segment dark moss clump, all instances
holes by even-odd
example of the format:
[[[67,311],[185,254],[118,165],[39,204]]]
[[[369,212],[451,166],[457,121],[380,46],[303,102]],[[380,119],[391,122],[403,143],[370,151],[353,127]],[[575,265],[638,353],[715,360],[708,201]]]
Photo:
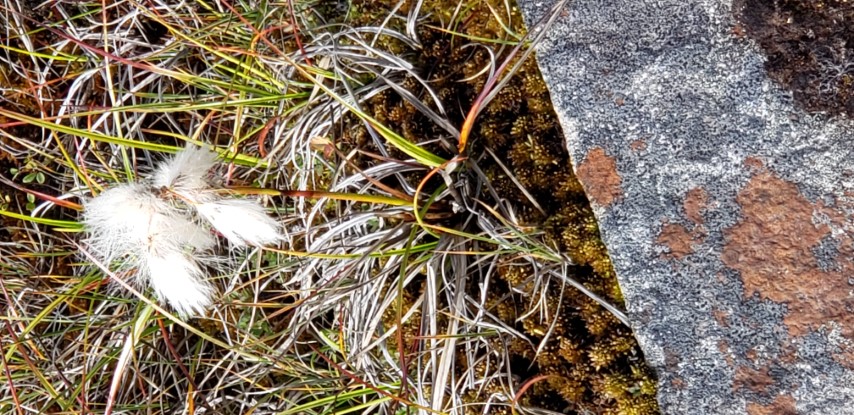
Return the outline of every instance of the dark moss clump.
[[[523,396],[523,403],[565,413],[638,414],[659,413],[655,397],[656,383],[630,330],[596,302],[574,289],[552,284],[542,293],[549,309],[549,320],[532,317],[518,320],[528,309],[531,299],[517,293],[531,287],[533,270],[522,266],[506,265],[500,267],[498,281],[491,285],[490,311],[508,325],[514,326],[536,345],[554,327],[546,347],[538,354],[521,338],[494,347],[508,349],[514,375],[525,381],[544,374],[548,376],[533,385]],[[545,84],[534,60],[530,59],[479,117],[472,132],[468,154],[475,159],[501,197],[512,201],[524,224],[543,229],[550,243],[567,253],[576,265],[569,275],[614,304],[623,305],[623,299],[586,195],[572,171],[561,131]],[[466,112],[484,86],[486,77],[476,75],[490,63],[490,55],[481,47],[466,47],[467,39],[421,25],[418,34],[423,48],[408,55],[437,93],[450,121],[461,126]],[[373,117],[413,142],[423,142],[447,134],[403,98],[387,90],[364,105]],[[477,2],[458,19],[457,31],[473,37],[499,39],[507,36],[485,2]],[[354,120],[354,127],[345,130],[342,145],[371,147],[367,132]],[[454,10],[455,2],[426,2],[422,13],[443,16],[441,10]],[[429,105],[433,105],[414,80],[408,79],[402,85]],[[481,396],[470,395],[470,402],[481,402],[503,385],[485,385]],[[515,11],[509,22],[510,31],[524,33],[521,16]],[[543,209],[538,209],[519,190],[512,178],[520,182]],[[356,0],[351,3],[356,10],[365,10],[368,5],[379,8],[374,1]],[[487,364],[460,361],[460,368],[487,370]],[[364,14],[350,14],[362,24],[370,23]],[[487,149],[501,158],[506,170],[488,155]],[[454,153],[437,147],[438,153],[449,158]],[[504,10],[500,4],[491,1],[494,10]],[[483,408],[474,408],[472,413],[479,413]]]
[[[825,111],[833,115],[843,114],[854,117],[854,24],[854,7],[846,0],[807,1],[803,0],[737,0],[733,8],[740,23],[733,32],[737,37],[745,33],[758,42],[767,56],[765,67],[770,77],[791,91],[795,100],[807,111]]]

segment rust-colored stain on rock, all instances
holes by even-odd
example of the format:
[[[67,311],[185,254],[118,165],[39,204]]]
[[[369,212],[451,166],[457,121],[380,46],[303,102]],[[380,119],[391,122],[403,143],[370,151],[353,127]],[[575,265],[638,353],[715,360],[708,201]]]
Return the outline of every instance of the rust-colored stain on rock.
[[[754,348],[749,348],[744,354],[745,358],[749,360],[755,362],[758,360],[759,356],[758,351]]]
[[[760,393],[767,394],[769,387],[775,384],[776,382],[769,372],[768,368],[755,369],[745,366],[740,366],[736,369],[732,387],[735,392],[742,389],[747,389],[755,393]]]
[[[759,172],[764,170],[764,162],[760,158],[751,156],[746,158],[743,162],[744,166],[750,171],[755,172]]]
[[[762,298],[787,304],[788,311],[784,321],[791,336],[801,336],[833,320],[841,326],[843,336],[854,339],[854,315],[845,310],[854,307],[854,303],[845,273],[853,269],[850,256],[839,255],[836,259],[842,268],[838,270],[822,270],[812,250],[825,238],[832,236],[829,225],[814,223],[814,214],[827,209],[806,199],[795,185],[779,178],[768,172],[761,172],[752,178],[735,198],[742,209],[742,221],[726,231],[722,259],[725,265],[740,272],[746,298],[757,293]]]
[[[729,313],[726,311],[715,307],[712,311],[712,315],[718,324],[723,327],[729,327],[729,321],[728,323]]]
[[[666,258],[679,260],[688,255],[692,254],[694,250],[692,245],[695,237],[685,226],[679,224],[665,223],[656,241],[657,244],[667,247],[670,251],[662,256]]]
[[[708,204],[708,195],[704,189],[700,188],[694,188],[686,193],[683,203],[683,208],[685,215],[694,224],[690,229],[680,224],[665,222],[659,235],[656,240],[657,244],[667,247],[669,252],[662,256],[666,259],[679,260],[690,254],[694,253],[694,244],[703,243],[707,233],[706,229],[703,225],[704,221],[702,215],[707,208]]]
[[[615,159],[605,153],[604,149],[597,147],[588,152],[587,156],[583,162],[579,164],[577,171],[577,176],[585,188],[585,191],[592,201],[601,206],[606,207],[622,197],[621,178],[617,171]]]
[[[781,353],[778,358],[779,362],[790,365],[795,363],[799,358],[797,349],[796,345],[791,342],[791,339],[783,343]]]
[[[630,144],[630,149],[634,152],[641,152],[647,149],[647,142],[641,139],[638,139],[633,141]]]
[[[746,411],[748,415],[798,415],[794,398],[789,395],[779,395],[768,405],[763,405],[752,402],[747,404]]]
[[[854,347],[846,345],[842,345],[842,350],[836,353],[833,353],[832,357],[834,361],[847,368],[854,370]]]
[[[683,204],[686,216],[693,222],[698,225],[703,224],[704,220],[703,221],[702,213],[706,210],[708,203],[708,193],[702,188],[697,188],[690,190],[686,195]]]

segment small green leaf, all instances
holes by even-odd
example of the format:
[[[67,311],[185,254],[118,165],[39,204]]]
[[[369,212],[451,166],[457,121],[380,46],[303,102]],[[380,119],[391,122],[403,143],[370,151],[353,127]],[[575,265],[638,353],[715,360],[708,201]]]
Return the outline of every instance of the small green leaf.
[[[37,173],[33,172],[29,173],[21,180],[26,184],[31,183],[36,179]]]

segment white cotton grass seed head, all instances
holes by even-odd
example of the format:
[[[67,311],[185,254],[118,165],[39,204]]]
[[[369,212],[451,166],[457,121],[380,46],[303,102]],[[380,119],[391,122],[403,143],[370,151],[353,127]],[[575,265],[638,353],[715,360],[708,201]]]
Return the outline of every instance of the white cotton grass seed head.
[[[202,314],[211,301],[213,289],[204,279],[204,274],[196,260],[190,254],[202,254],[214,246],[215,240],[210,232],[155,195],[147,185],[129,183],[116,186],[85,202],[83,220],[88,232],[86,243],[93,256],[116,272],[128,277],[128,282],[138,287],[152,285],[159,300],[165,301],[183,316]]]
[[[212,286],[206,282],[204,273],[200,268],[197,262],[188,255],[181,252],[170,251],[159,255],[153,254],[148,256],[145,262],[151,285],[157,298],[168,303],[180,315],[184,316],[203,315],[205,311],[210,305],[214,290]]]
[[[98,258],[109,264],[124,259],[120,264],[132,268],[139,257],[131,254],[139,250],[147,240],[151,231],[151,226],[162,213],[167,210],[165,202],[155,197],[143,185],[132,183],[119,185],[104,191],[97,197],[84,201],[84,209],[83,222],[88,232],[87,244]]]
[[[283,239],[276,221],[271,218],[257,202],[249,199],[221,199],[213,201],[200,203],[195,206],[199,214],[206,220],[234,246],[254,246],[259,247],[276,243]]]
[[[195,195],[209,187],[206,178],[209,171],[214,167],[217,156],[214,152],[202,147],[190,145],[159,165],[151,178],[152,184],[155,188],[166,188],[194,201]]]
[[[158,166],[149,179],[138,183],[119,184],[84,202],[83,222],[88,232],[86,243],[92,256],[139,288],[150,285],[158,299],[166,302],[181,316],[201,315],[212,302],[213,286],[205,280],[204,268],[221,266],[229,260],[212,255],[216,242],[211,227],[217,230],[234,246],[263,246],[276,243],[284,239],[277,224],[255,200],[224,198],[210,186],[208,175],[215,165],[216,153],[199,147],[189,146]]]

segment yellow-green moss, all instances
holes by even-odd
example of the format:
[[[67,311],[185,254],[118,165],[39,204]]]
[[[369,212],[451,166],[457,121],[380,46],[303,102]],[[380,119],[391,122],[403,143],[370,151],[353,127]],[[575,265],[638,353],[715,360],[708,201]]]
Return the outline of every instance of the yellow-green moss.
[[[549,320],[529,316],[517,323],[518,318],[526,312],[531,300],[517,293],[533,288],[532,268],[506,264],[498,269],[499,283],[493,284],[488,302],[491,312],[507,324],[520,330],[536,344],[553,327],[548,343],[537,356],[529,344],[521,339],[513,339],[506,350],[512,357],[530,368],[523,376],[553,375],[531,387],[524,396],[524,403],[553,410],[580,413],[586,410],[617,415],[657,413],[655,382],[629,329],[595,302],[576,290],[566,288],[561,302],[560,286],[549,287],[546,294]],[[545,210],[545,215],[533,207],[501,167],[486,157],[479,164],[501,196],[512,201],[525,225],[541,227],[548,241],[567,253],[576,265],[570,276],[612,303],[623,306],[623,299],[592,211],[581,186],[573,173],[547,89],[535,62],[531,58],[478,118],[471,136],[469,154],[483,154],[485,146],[496,154],[506,155],[505,165]],[[474,76],[489,63],[489,56],[481,47],[465,47],[466,39],[421,26],[417,33],[424,48],[408,56],[436,91],[452,122],[461,125],[466,112],[484,85],[485,76]],[[412,106],[388,90],[370,100],[367,107],[374,117],[413,142],[429,141],[443,132]],[[508,37],[487,5],[496,10],[505,10],[498,0],[474,2],[458,19],[455,30],[468,35],[492,39]],[[349,14],[349,18],[364,24],[383,18],[394,2],[354,0],[352,5],[361,12]],[[447,20],[457,3],[446,0],[425,1],[422,11]],[[358,126],[345,133],[345,140],[368,146],[364,130]],[[471,402],[481,402],[501,385],[485,385],[482,393],[468,396]],[[517,33],[523,32],[521,17],[515,8],[508,24]],[[418,84],[410,81],[405,86],[420,97]],[[461,361],[459,366],[465,370],[468,363]],[[373,9],[375,16],[364,14]]]

